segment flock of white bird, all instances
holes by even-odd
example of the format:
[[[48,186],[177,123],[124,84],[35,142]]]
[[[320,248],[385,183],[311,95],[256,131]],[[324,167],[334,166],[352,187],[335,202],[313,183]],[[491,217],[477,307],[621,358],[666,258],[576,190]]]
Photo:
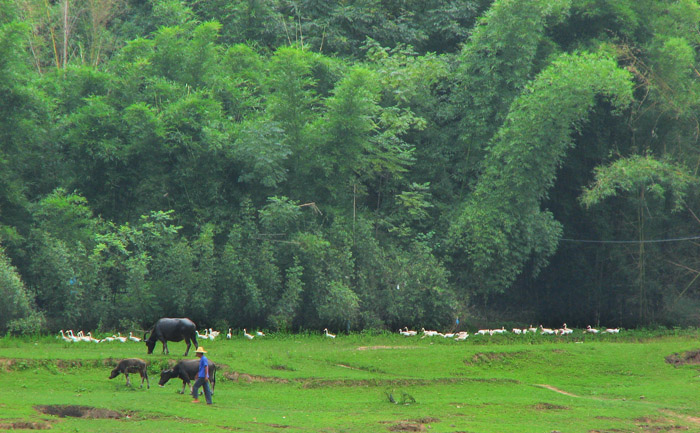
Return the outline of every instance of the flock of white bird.
[[[133,336],[132,332],[130,332],[128,337],[123,336],[119,333],[110,337],[106,337],[102,339],[98,339],[93,337],[91,332],[84,333],[82,330],[75,335],[72,330],[65,331],[61,330],[60,333],[60,337],[67,342],[92,342],[94,343],[111,342],[117,341],[118,342],[124,343],[128,341],[140,342],[141,338]]]
[[[95,343],[110,342],[117,342],[126,343],[127,341],[142,342],[141,338],[134,336],[132,332],[130,332],[128,337],[123,336],[119,333],[110,337],[106,337],[102,339],[94,338],[91,332],[84,333],[82,330],[75,333],[71,330],[60,330],[60,338],[67,342],[91,342]],[[218,337],[221,333],[220,331],[216,331],[211,328],[207,328],[203,333],[196,331],[198,339],[204,339],[212,341]],[[243,331],[244,338],[251,339],[255,337],[264,337],[265,333],[261,331],[256,331],[254,335],[248,334],[245,328]],[[229,328],[226,338],[231,340],[233,337],[232,328]]]
[[[518,335],[527,334],[562,335],[569,335],[574,333],[574,329],[568,328],[565,322],[562,327],[556,329],[546,328],[541,325],[539,327],[513,328],[509,331],[502,327],[498,329],[480,329],[471,335],[496,335],[511,333]],[[120,333],[101,339],[94,338],[90,332],[85,333],[81,330],[75,335],[72,330],[65,331],[61,330],[60,337],[67,342],[91,342],[96,343],[117,341],[123,343],[128,341],[141,342],[141,338],[133,336],[132,331],[127,338]],[[436,337],[451,338],[457,341],[466,340],[470,335],[467,331],[444,333],[423,328],[419,331],[409,330],[407,326],[397,331],[402,335],[408,337],[421,335],[421,338],[430,337]],[[616,334],[620,332],[620,328],[607,328],[597,329],[589,326],[581,332],[593,334]],[[196,330],[198,338],[213,341],[222,333],[209,328],[202,333]],[[260,331],[250,334],[244,327],[243,336],[249,340],[266,336],[264,332]],[[323,334],[327,338],[336,338],[336,334],[331,334],[326,327]],[[232,328],[229,328],[225,338],[229,340],[233,338]]]
[[[509,331],[502,327],[499,329],[480,329],[472,335],[495,335],[506,334],[510,332],[514,334],[519,335],[531,333],[532,334],[557,335],[570,335],[574,333],[573,329],[567,327],[565,322],[562,327],[556,329],[546,328],[541,325],[534,327],[531,325],[527,328],[513,328]],[[470,335],[467,331],[463,331],[452,333],[443,333],[432,330],[421,329],[421,331],[409,330],[407,326],[397,332],[407,337],[421,335],[421,338],[430,337],[435,337],[452,338],[459,341],[464,340]],[[617,334],[621,330],[618,328],[612,328],[596,329],[589,325],[581,332],[586,333],[595,334],[602,333]]]

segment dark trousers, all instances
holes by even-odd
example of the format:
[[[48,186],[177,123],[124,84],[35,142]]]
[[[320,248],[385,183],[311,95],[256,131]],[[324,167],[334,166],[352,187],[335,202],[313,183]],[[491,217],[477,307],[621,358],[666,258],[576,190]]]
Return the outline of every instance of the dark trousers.
[[[198,399],[199,388],[203,386],[206,400],[207,404],[212,404],[212,397],[211,390],[209,384],[205,378],[199,377],[195,381],[192,392],[192,396],[196,399]]]

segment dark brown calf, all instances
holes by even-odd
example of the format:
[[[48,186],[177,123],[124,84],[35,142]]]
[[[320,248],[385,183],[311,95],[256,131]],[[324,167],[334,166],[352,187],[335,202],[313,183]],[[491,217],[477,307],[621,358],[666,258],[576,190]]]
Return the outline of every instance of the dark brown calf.
[[[150,382],[147,373],[147,366],[144,360],[137,358],[122,359],[115,368],[111,372],[109,379],[113,379],[121,373],[125,374],[126,380],[126,385],[130,386],[129,373],[139,373],[141,377],[141,389],[145,379],[147,382],[147,386],[150,390]]]

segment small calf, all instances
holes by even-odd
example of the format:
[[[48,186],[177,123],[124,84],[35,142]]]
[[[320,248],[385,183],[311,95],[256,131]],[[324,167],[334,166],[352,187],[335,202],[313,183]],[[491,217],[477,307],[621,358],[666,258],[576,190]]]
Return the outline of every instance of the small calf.
[[[129,373],[139,373],[141,377],[141,387],[142,389],[144,380],[147,380],[147,386],[150,390],[150,382],[147,373],[147,366],[144,360],[137,358],[122,359],[115,368],[111,372],[109,379],[113,379],[121,373],[125,374],[126,380],[126,385],[130,386]]]

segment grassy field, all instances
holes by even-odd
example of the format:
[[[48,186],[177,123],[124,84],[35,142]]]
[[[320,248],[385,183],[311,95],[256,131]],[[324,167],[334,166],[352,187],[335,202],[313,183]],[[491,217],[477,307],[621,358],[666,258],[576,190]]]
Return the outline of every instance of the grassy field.
[[[560,432],[564,433],[623,432],[700,432],[699,366],[691,364],[675,366],[664,361],[667,355],[700,349],[698,330],[667,332],[622,331],[620,335],[584,336],[578,329],[573,336],[472,336],[463,343],[441,338],[403,337],[397,334],[351,334],[329,339],[319,335],[270,335],[250,341],[239,335],[230,340],[200,342],[220,368],[213,406],[191,404],[191,396],[178,394],[183,384],[178,379],[158,388],[159,372],[172,360],[182,359],[185,343],[170,343],[171,356],[161,355],[160,342],[154,355],[147,355],[143,343],[67,343],[53,337],[0,339],[0,430],[47,429],[58,432],[231,432],[370,432],[409,431],[495,433]],[[108,381],[109,372],[120,358],[139,357],[148,361],[152,389],[138,388],[138,374],[127,388],[123,375]]]

